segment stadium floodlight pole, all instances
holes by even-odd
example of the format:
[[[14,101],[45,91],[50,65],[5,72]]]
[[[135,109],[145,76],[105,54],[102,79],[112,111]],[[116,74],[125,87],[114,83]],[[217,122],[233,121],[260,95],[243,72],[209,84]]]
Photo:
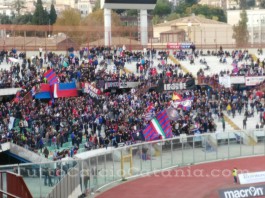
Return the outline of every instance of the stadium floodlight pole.
[[[131,30],[130,32],[130,44],[129,48],[131,52],[132,48],[132,44],[131,41],[132,39],[131,34]]]
[[[153,58],[152,50],[153,48],[153,36],[151,39],[151,48],[152,60]]]
[[[49,22],[48,26],[49,30],[48,34],[50,35],[50,20],[49,18]]]
[[[147,10],[140,10],[140,23],[141,43],[142,46],[146,46],[148,43],[148,23],[147,14]]]
[[[191,42],[191,31],[192,23],[190,21],[188,24],[188,41]]]
[[[262,23],[261,14],[259,14],[259,42],[260,46],[258,47],[261,47],[262,43]]]
[[[111,45],[111,16],[111,10],[114,9],[133,9],[140,10],[140,15],[141,17],[140,22],[141,44],[143,47],[148,45],[148,25],[147,14],[147,10],[152,10],[156,7],[157,0],[102,0],[100,1],[101,5],[101,8],[104,9],[104,23],[105,31],[104,29],[105,42],[104,40],[105,46]]]
[[[111,9],[104,8],[104,22],[105,28],[104,33],[105,37],[104,41],[105,39],[105,46],[109,46],[110,48],[111,42]]]

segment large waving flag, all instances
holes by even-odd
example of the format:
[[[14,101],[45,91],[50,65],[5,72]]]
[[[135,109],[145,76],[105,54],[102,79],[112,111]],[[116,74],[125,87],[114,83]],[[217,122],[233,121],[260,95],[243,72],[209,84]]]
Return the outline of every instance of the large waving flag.
[[[158,113],[157,117],[152,119],[143,132],[143,134],[145,138],[146,141],[150,141],[159,139],[161,137],[163,138],[161,139],[170,138],[173,136],[172,131],[172,127],[171,127],[169,118],[168,118],[166,110],[164,110],[159,113]]]
[[[76,88],[76,84],[75,82],[72,82],[68,83],[64,83],[54,84],[53,87],[52,85],[53,93],[54,98],[69,97],[77,97],[78,95],[77,86]]]
[[[47,80],[50,85],[51,85],[55,84],[59,82],[58,77],[57,78],[56,74],[53,69],[49,69],[45,74],[44,72],[44,76]]]
[[[50,99],[51,97],[50,89],[50,85],[49,84],[41,83],[37,91],[36,88],[32,90],[32,95],[36,96],[35,97],[35,99]]]
[[[171,138],[173,136],[172,131],[172,129],[169,118],[167,114],[167,111],[165,110],[161,111],[157,116],[158,117],[156,117],[158,121],[161,126],[163,131],[164,131],[165,136],[163,137],[167,138]]]

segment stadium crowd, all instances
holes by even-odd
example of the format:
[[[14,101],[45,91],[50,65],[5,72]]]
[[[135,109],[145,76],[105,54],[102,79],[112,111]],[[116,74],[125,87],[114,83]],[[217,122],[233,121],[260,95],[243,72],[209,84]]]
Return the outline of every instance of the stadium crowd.
[[[225,111],[234,118],[236,114],[244,114],[243,124],[243,128],[246,129],[248,117],[254,116],[254,113],[257,112],[260,118],[257,122],[256,128],[263,128],[265,116],[264,111],[264,91],[263,93],[265,82],[262,82],[254,87],[253,86],[249,89],[243,91],[238,89],[228,88],[225,89],[220,83],[219,78],[225,76],[245,76],[249,77],[254,76],[264,76],[264,71],[265,61],[253,56],[249,54],[248,50],[234,50],[231,52],[225,51],[224,52],[220,46],[220,50],[217,53],[208,51],[204,54],[202,51],[198,51],[193,54],[190,54],[184,51],[175,52],[174,56],[179,60],[190,60],[199,59],[200,64],[206,65],[206,69],[200,69],[197,73],[198,84],[208,85],[214,89],[213,91],[209,92],[210,98],[210,104],[211,108],[215,114],[222,117],[222,111]],[[227,58],[230,57],[232,61],[233,70],[222,70],[218,73],[210,75],[205,74],[207,69],[207,63],[206,59],[210,56],[220,60],[219,61],[220,64],[227,64]],[[258,54],[261,55],[262,54],[262,50],[258,48]],[[194,63],[190,61],[190,64],[194,64]],[[223,128],[225,128],[225,124],[223,124]],[[200,57],[197,55],[200,54]]]
[[[82,93],[77,97],[56,99],[47,101],[43,100],[34,100],[26,101],[21,99],[17,102],[2,102],[0,108],[0,142],[11,141],[32,150],[41,150],[45,156],[49,156],[49,148],[57,149],[53,156],[56,160],[65,155],[57,152],[61,149],[65,143],[71,142],[69,153],[71,157],[81,146],[88,150],[112,146],[116,147],[122,144],[132,144],[139,141],[145,141],[142,132],[150,120],[146,118],[148,108],[152,107],[153,115],[170,106],[173,92],[165,91],[156,89],[148,90],[154,84],[158,85],[161,78],[164,83],[173,83],[179,80],[186,81],[193,78],[190,74],[185,74],[178,65],[167,63],[168,53],[163,51],[156,53],[154,49],[147,52],[130,52],[122,50],[112,50],[100,47],[81,50],[78,56],[71,52],[66,55],[51,53],[45,54],[43,59],[37,56],[27,61],[24,55],[22,66],[15,64],[9,72],[16,83],[10,87],[21,87],[20,97],[23,98],[36,84],[48,82],[44,76],[45,70],[42,66],[47,65],[55,70],[60,82],[95,82],[96,86],[100,80],[109,81],[115,80],[134,81],[142,82],[136,89],[114,93],[109,92],[99,95],[97,99],[91,98],[88,94]],[[222,111],[226,111],[230,114],[245,113],[247,117],[252,115],[255,109],[261,113],[264,105],[255,91],[241,92],[221,87],[219,89],[207,90],[202,89],[180,90],[179,94],[183,99],[192,98],[193,102],[188,109],[178,108],[176,117],[171,120],[172,129],[175,136],[184,133],[189,134],[211,132],[216,132],[217,126],[214,120],[214,116],[218,116],[225,131],[225,123]],[[125,74],[120,72],[124,67],[126,61],[138,68],[136,74]],[[160,59],[161,64],[154,66],[149,56]],[[111,70],[106,69],[112,64]],[[147,90],[141,92],[135,90]],[[86,143],[82,144],[84,138]],[[13,53],[13,57],[18,56]],[[250,104],[251,109],[247,108]],[[264,117],[262,113],[262,122]]]

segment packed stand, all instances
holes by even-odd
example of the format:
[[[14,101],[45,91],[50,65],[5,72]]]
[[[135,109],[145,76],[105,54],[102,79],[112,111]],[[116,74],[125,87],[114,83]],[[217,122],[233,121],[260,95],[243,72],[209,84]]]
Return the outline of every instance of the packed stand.
[[[83,94],[78,97],[72,98],[64,98],[46,101],[35,100],[27,102],[23,100],[17,103],[11,102],[1,103],[1,119],[0,128],[2,133],[1,142],[10,141],[35,151],[41,150],[47,158],[51,155],[50,150],[54,150],[52,158],[56,160],[68,155],[73,156],[80,148],[88,150],[99,148],[106,148],[111,145],[115,147],[125,144],[132,144],[144,140],[142,132],[148,123],[145,119],[146,109],[151,103],[155,105],[155,112],[159,112],[163,109],[167,108],[172,97],[172,93],[167,92],[159,93],[156,91],[139,94],[134,94],[133,90],[130,92],[111,94],[109,93],[100,95],[97,99],[92,99],[89,95]],[[79,53],[82,55],[80,59],[72,54],[71,52],[66,56],[53,53],[44,54],[44,63],[55,70],[61,82],[70,82],[74,80],[78,82],[94,82],[103,79],[112,79],[114,73],[119,73],[119,71],[113,72],[104,70],[105,64],[108,64],[106,59],[107,55],[112,53],[109,49],[99,48],[93,48],[89,52],[85,50]],[[119,78],[125,78],[125,80],[140,80],[142,84],[155,83],[162,79],[167,83],[175,82],[176,79],[188,79],[193,77],[188,74],[183,74],[179,65],[167,64],[167,52],[159,52],[159,58],[163,66],[154,66],[148,56],[144,57],[144,53],[139,52],[135,54],[128,54],[132,65],[139,63],[145,67],[145,72],[141,74],[120,75]],[[206,97],[202,101],[197,98],[204,98],[204,93],[198,91],[182,92],[183,97],[193,96],[194,100],[193,107],[189,110],[178,110],[180,115],[177,121],[172,121],[174,135],[178,135],[182,133],[193,134],[196,127],[202,132],[215,131],[215,126],[206,105],[208,101]],[[29,77],[20,85],[24,88],[21,94],[24,95],[35,85],[39,83],[47,82],[43,75],[44,71],[42,62],[36,57],[31,62],[27,64],[29,73],[26,77]],[[120,58],[119,54],[110,62],[119,67],[124,67],[122,63],[126,58]],[[153,72],[155,67],[162,71],[161,73]],[[97,57],[103,57],[104,62],[101,64]],[[149,55],[155,56],[153,52],[149,50]],[[115,63],[116,58],[120,60]]]

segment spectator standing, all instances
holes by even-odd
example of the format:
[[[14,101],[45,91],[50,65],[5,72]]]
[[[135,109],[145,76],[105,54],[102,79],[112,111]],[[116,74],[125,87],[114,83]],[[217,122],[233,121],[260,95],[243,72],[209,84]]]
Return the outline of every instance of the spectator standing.
[[[48,159],[49,153],[49,152],[47,148],[48,147],[45,147],[43,152],[46,159],[47,157]]]
[[[72,132],[71,137],[72,142],[72,146],[74,146],[76,138],[74,132]]]
[[[52,181],[52,177],[53,173],[51,168],[49,168],[48,171],[48,186],[52,187],[53,185]]]
[[[61,172],[60,168],[58,167],[57,166],[55,173],[56,179],[54,181],[56,184],[60,182]]]
[[[234,180],[235,185],[238,181],[237,180],[237,168],[234,168],[232,172],[232,173]]]
[[[223,116],[222,118],[222,126],[224,132],[225,130],[225,120]]]
[[[105,136],[104,142],[104,146],[107,150],[107,148],[109,144],[109,139],[106,137]]]
[[[243,129],[246,129],[247,123],[247,119],[245,117],[243,120]]]

